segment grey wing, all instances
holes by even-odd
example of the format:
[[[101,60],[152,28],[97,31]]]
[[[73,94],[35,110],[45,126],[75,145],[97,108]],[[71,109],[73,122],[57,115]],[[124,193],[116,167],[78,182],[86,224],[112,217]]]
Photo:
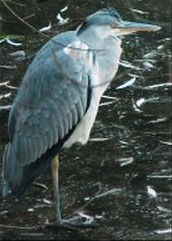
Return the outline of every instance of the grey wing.
[[[9,118],[9,129],[10,143],[6,146],[3,158],[3,177],[4,181],[3,190],[4,197],[10,192],[17,196],[21,195],[32,181],[44,170],[48,167],[52,159],[56,154],[66,139],[72,132],[77,124],[82,118],[88,107],[90,94],[89,81],[89,76],[85,67],[82,63],[72,59],[68,56],[64,54],[62,46],[56,49],[56,45],[49,41],[38,53],[26,72],[11,110]],[[54,39],[61,40],[66,39],[66,44],[68,44],[71,38],[67,34]],[[74,37],[74,32],[69,33]]]
[[[88,101],[87,99],[88,91],[88,75],[82,71],[78,71],[73,74],[72,80],[68,75],[73,73],[66,74],[67,69],[62,70],[58,70],[56,64],[52,62],[53,60],[49,60],[44,63],[43,69],[39,70],[39,67],[35,70],[33,75],[27,74],[20,89],[10,116],[9,127],[11,134],[12,141],[11,142],[18,158],[18,162],[23,166],[32,163],[54,145],[65,138],[65,137],[76,125],[82,118],[86,110]],[[73,66],[67,66],[71,68]]]

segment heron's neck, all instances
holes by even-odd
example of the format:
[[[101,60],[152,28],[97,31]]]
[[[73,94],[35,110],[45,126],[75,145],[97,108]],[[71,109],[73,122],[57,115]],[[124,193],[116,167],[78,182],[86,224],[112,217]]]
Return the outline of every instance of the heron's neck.
[[[77,35],[81,41],[88,45],[90,49],[94,49],[99,50],[104,48],[105,46],[105,40],[107,36],[106,35],[104,30],[100,27],[90,26],[83,30],[80,30],[80,26],[77,31]]]
[[[93,67],[90,69],[94,69],[96,65],[96,70],[97,74],[99,77],[99,84],[106,83],[109,81],[111,81],[116,74],[116,73],[118,69],[120,59],[122,51],[121,46],[121,40],[117,38],[109,38],[105,41],[104,50],[105,51],[96,52],[95,55],[95,66],[91,66]]]
[[[82,35],[77,36],[77,37],[74,42],[73,42],[64,48],[64,50],[65,54],[70,56],[72,58],[72,62],[75,61],[76,66],[85,66],[90,74],[94,77],[92,80],[93,81],[92,85],[102,86],[102,88],[106,89],[106,84],[110,82],[116,73],[118,69],[120,57],[121,55],[121,41],[119,38],[115,37],[110,37],[103,40],[103,43],[99,44],[98,44],[99,48],[94,44],[99,42],[99,41],[92,38],[89,34],[90,38],[86,38],[85,39],[83,34],[87,33],[83,33]],[[91,40],[91,38],[93,43],[92,45]]]

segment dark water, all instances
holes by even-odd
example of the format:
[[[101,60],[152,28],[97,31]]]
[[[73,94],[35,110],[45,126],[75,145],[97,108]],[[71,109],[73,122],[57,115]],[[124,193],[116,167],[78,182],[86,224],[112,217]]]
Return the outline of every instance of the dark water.
[[[44,224],[53,220],[55,216],[53,204],[53,191],[50,169],[35,181],[42,185],[32,185],[22,200],[18,201],[1,199],[0,213],[1,217],[0,240],[42,240],[46,239],[55,240],[170,240],[172,235],[171,226],[171,180],[172,176],[171,169],[172,134],[171,129],[171,96],[172,92],[171,77],[171,42],[170,9],[171,1],[152,0],[148,1],[81,1],[34,1],[14,1],[19,4],[8,3],[12,10],[37,29],[47,26],[50,20],[53,25],[50,31],[44,33],[50,38],[58,31],[56,16],[67,4],[69,8],[60,14],[65,18],[69,17],[71,21],[61,27],[60,31],[75,27],[83,17],[109,4],[117,9],[124,19],[141,21],[145,21],[162,26],[162,30],[154,33],[135,34],[124,39],[123,44],[122,64],[115,79],[105,95],[113,98],[102,98],[101,106],[88,144],[82,147],[76,146],[61,152],[60,179],[60,187],[62,206],[63,217],[69,217],[75,212],[81,212],[95,218],[96,226],[88,229],[66,230],[55,228],[45,228]],[[4,147],[8,140],[7,133],[7,121],[10,105],[17,91],[14,87],[18,86],[27,67],[35,53],[47,39],[39,35],[13,16],[1,2],[2,16],[1,40],[6,35],[14,35],[12,41],[22,43],[21,47],[5,42],[1,43],[1,64],[0,101],[1,99],[0,116],[1,129],[0,142],[1,164]],[[10,54],[21,50],[25,52],[17,53],[17,57]],[[122,85],[128,82],[128,86]]]

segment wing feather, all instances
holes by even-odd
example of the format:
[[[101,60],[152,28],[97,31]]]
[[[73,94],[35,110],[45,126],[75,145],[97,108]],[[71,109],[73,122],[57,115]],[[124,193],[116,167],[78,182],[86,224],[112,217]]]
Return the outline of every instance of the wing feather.
[[[43,139],[38,137],[36,139],[36,151],[34,159],[35,161],[38,156],[38,158],[42,155],[43,151]]]
[[[35,159],[38,155],[37,150],[36,138],[32,138],[32,159],[35,160]]]

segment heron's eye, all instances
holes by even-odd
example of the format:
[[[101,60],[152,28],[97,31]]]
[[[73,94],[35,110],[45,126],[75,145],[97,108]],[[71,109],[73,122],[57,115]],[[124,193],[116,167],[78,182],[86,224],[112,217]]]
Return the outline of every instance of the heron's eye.
[[[113,29],[115,29],[117,26],[118,25],[114,22],[110,24],[110,27]]]

